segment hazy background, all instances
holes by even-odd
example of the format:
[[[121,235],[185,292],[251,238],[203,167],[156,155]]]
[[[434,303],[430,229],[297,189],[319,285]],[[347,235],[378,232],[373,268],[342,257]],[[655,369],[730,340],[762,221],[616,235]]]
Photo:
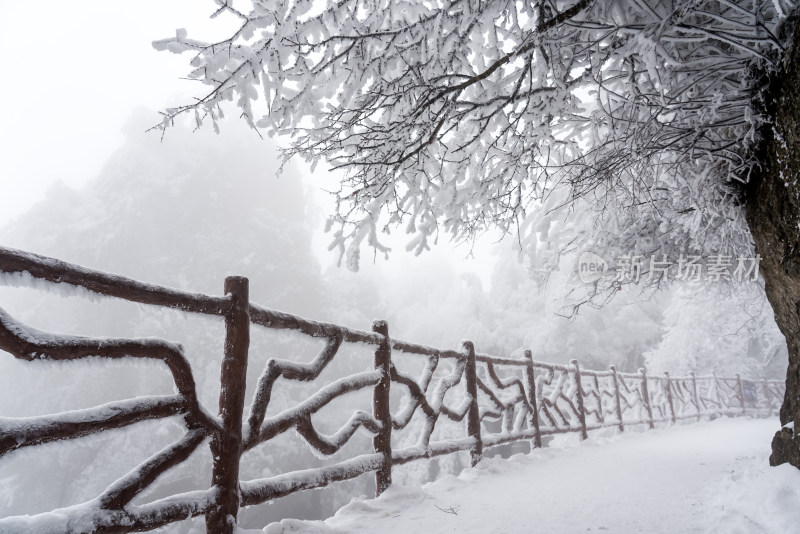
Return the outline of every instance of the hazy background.
[[[186,58],[153,51],[150,42],[187,26],[190,35],[209,40],[225,32],[225,24],[207,23],[214,3],[189,0],[150,0],[128,3],[102,1],[23,3],[0,0],[0,43],[4,52],[4,83],[0,85],[0,245],[20,248],[159,284],[220,295],[226,274],[249,276],[252,299],[264,306],[367,330],[374,319],[388,319],[393,337],[455,349],[463,338],[474,341],[478,351],[515,356],[528,347],[539,361],[564,362],[577,357],[585,367],[600,369],[612,364],[629,372],[646,365],[649,372],[742,374],[782,378],[786,364],[785,346],[759,283],[737,287],[673,287],[643,294],[638,287],[625,288],[603,309],[585,308],[573,319],[562,317],[576,283],[574,256],[564,256],[549,277],[532,271],[511,238],[498,243],[491,235],[471,248],[444,243],[418,258],[404,252],[402,236],[397,236],[389,261],[364,249],[359,274],[337,268],[322,227],[330,205],[322,187],[334,187],[336,177],[320,167],[315,172],[291,163],[278,178],[276,147],[234,120],[224,124],[221,136],[179,124],[163,139],[146,129],[159,121],[158,110],[196,95],[193,83],[177,79],[186,72]],[[179,424],[137,424],[128,431],[28,449],[0,458],[0,516],[40,512],[89,500],[143,458],[182,434]],[[204,404],[215,412],[223,334],[222,322],[117,301],[96,303],[25,289],[1,288],[0,306],[22,321],[44,330],[103,336],[157,336],[185,344]],[[49,365],[24,363],[0,352],[0,417],[20,417],[75,409],[139,395],[169,393],[173,385],[159,365],[135,363]],[[370,494],[372,481],[365,479],[285,499],[245,516],[248,527],[279,517],[325,517],[356,494]],[[313,465],[318,460],[290,435],[246,457],[243,477],[253,478]],[[274,335],[260,330],[254,334],[248,385],[250,389],[269,356],[309,361],[322,345],[285,333]],[[208,483],[208,458],[199,452],[189,464],[169,474],[145,499],[202,487]],[[458,455],[428,464],[421,462],[398,471],[395,480],[421,481],[442,471],[457,471],[464,462]],[[325,378],[371,367],[370,351],[348,347]],[[332,408],[321,422],[330,432],[357,407],[369,407],[369,399],[355,396]],[[320,383],[281,389],[271,411],[298,401]],[[369,450],[369,438],[361,433],[345,453]],[[190,526],[176,526],[170,531],[187,532]]]

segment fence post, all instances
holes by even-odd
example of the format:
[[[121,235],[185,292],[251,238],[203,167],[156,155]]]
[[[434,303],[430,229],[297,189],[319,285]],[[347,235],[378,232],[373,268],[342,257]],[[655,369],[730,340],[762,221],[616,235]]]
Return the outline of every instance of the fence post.
[[[690,375],[691,375],[693,391],[693,398],[696,408],[698,421],[700,421],[702,417],[701,408],[700,408],[698,391],[697,388],[697,382],[696,375],[695,371],[691,371]]]
[[[391,445],[392,423],[390,404],[391,365],[391,345],[388,333],[388,323],[384,321],[375,321],[372,325],[372,331],[384,337],[374,354],[374,365],[381,375],[381,379],[375,386],[373,390],[373,415],[381,425],[381,430],[373,437],[373,447],[375,452],[382,454],[383,458],[380,467],[376,472],[375,478],[376,482],[376,496],[380,496],[392,483],[392,452]]]
[[[597,392],[598,414],[599,423],[602,425],[605,425],[605,414],[603,404],[603,397],[601,389],[599,383],[599,379],[597,375],[592,375],[592,379],[594,384],[595,391]]]
[[[646,372],[644,368],[640,368],[639,371],[642,377],[642,398],[648,413],[648,423],[650,429],[654,429],[654,425],[652,408],[650,402],[648,384],[648,380]]]
[[[675,412],[672,392],[671,387],[671,379],[669,373],[665,371],[666,387],[667,397],[671,416],[671,420],[674,425],[676,422],[676,416]]]
[[[534,429],[534,447],[538,448],[542,447],[541,437],[539,423],[539,417],[536,393],[533,359],[531,350],[525,350],[524,355],[526,362],[526,376],[528,384],[528,401],[531,407],[532,413],[529,414],[529,423]]]
[[[584,440],[588,439],[584,402],[579,364],[577,359],[573,359],[569,361],[573,369],[573,374],[576,385],[576,393],[578,408],[578,416],[581,427],[581,439]]]
[[[765,392],[765,396],[767,403],[767,410],[768,414],[772,414],[772,398],[769,386],[769,383],[766,377],[763,378]]]
[[[717,377],[715,372],[712,372],[716,393],[718,409],[719,414],[723,414],[722,405],[723,407],[723,400],[720,386],[719,381]],[[725,400],[725,406],[727,410],[728,405],[727,398]]]
[[[616,410],[619,423],[618,426],[620,432],[624,432],[624,426],[622,414],[621,399],[618,379],[616,367],[613,365],[609,367],[611,372],[614,386],[614,390],[616,405]]]
[[[741,379],[740,374],[736,374],[738,394],[741,402],[742,412],[743,415],[746,414],[746,405],[742,382]]]
[[[246,277],[226,277],[224,286],[225,292],[231,296],[231,305],[225,316],[226,334],[223,359],[221,367],[221,385],[219,401],[219,412],[222,429],[213,435],[210,446],[213,460],[212,483],[217,488],[218,494],[216,502],[206,514],[207,531],[217,534],[232,534],[236,525],[240,501],[239,484],[239,468],[242,451],[242,418],[246,385],[246,376],[250,335],[249,298],[249,283]]]
[[[477,391],[477,381],[475,351],[473,343],[465,340],[462,344],[462,351],[466,357],[466,364],[465,373],[467,394],[470,396],[470,404],[467,416],[467,427],[468,433],[475,441],[475,445],[471,452],[471,466],[474,467],[481,460],[483,448],[481,434],[481,425]]]

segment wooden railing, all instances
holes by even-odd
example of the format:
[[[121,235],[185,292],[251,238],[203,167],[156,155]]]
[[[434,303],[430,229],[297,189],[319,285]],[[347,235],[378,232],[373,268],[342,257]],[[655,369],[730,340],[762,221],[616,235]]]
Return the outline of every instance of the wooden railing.
[[[213,415],[199,403],[191,365],[180,345],[163,340],[91,338],[44,333],[20,323],[0,308],[0,349],[22,360],[76,360],[89,357],[158,359],[167,365],[175,382],[176,395],[148,396],[50,416],[0,419],[0,457],[21,448],[121,428],[143,420],[182,415],[186,434],[109,486],[100,496],[82,505],[43,514],[0,519],[0,531],[117,532],[143,531],[204,514],[208,533],[232,533],[240,507],[258,505],[290,494],[374,472],[378,495],[392,483],[392,466],[458,451],[469,451],[473,466],[480,461],[485,448],[525,439],[540,448],[543,436],[576,431],[585,440],[589,431],[605,427],[648,426],[720,415],[775,414],[783,397],[783,381],[700,376],[676,377],[619,372],[583,370],[575,359],[568,365],[537,362],[527,350],[522,360],[477,353],[471,342],[463,342],[459,350],[444,350],[391,339],[386,322],[376,321],[369,332],[310,320],[260,307],[249,301],[247,278],[230,277],[225,280],[225,297],[214,297],[150,285],[17,250],[0,248],[0,283],[37,287],[43,283],[135,302],[224,317],[226,330],[218,415]],[[339,451],[361,427],[373,435],[373,451],[331,465],[247,481],[240,480],[239,467],[242,454],[293,428],[316,451],[329,456]],[[244,413],[250,325],[274,329],[286,329],[327,340],[324,349],[308,365],[272,358],[261,373],[246,419]],[[283,381],[313,381],[347,344],[363,343],[374,347],[373,367],[332,381],[295,406],[266,417],[273,391]],[[137,505],[131,502],[163,474],[185,460],[208,439],[213,459],[210,488]],[[332,436],[317,432],[311,417],[342,394],[372,388],[372,406],[355,412]],[[440,416],[464,425],[460,436],[432,439]],[[392,432],[409,428],[418,432],[414,446],[393,446]],[[421,357],[418,377],[400,371],[401,362]],[[489,431],[485,421],[500,421],[499,431]]]

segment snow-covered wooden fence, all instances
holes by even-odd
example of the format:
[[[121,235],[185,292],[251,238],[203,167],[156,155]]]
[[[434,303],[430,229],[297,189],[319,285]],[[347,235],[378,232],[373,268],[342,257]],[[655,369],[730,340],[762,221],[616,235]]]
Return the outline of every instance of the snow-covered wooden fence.
[[[0,349],[22,360],[75,360],[89,357],[158,359],[167,364],[175,383],[175,395],[142,397],[49,416],[0,419],[0,457],[21,448],[121,428],[140,421],[182,415],[185,428],[184,436],[137,466],[89,503],[48,513],[0,519],[0,531],[126,532],[147,530],[203,514],[210,533],[231,533],[240,507],[261,504],[289,494],[374,472],[378,495],[392,483],[392,466],[458,451],[468,451],[475,466],[485,448],[525,439],[538,448],[546,435],[576,431],[584,438],[593,429],[667,423],[720,415],[772,415],[780,405],[784,390],[782,381],[703,376],[673,377],[621,372],[584,370],[575,359],[568,365],[537,362],[527,350],[522,360],[477,353],[471,342],[464,342],[459,350],[442,350],[390,338],[387,323],[377,320],[369,332],[310,320],[260,307],[248,300],[248,279],[233,276],[225,279],[223,298],[155,286],[12,249],[0,248],[0,283],[36,287],[55,284],[64,290],[113,297],[135,302],[224,317],[226,330],[218,415],[211,414],[199,402],[191,365],[180,345],[165,340],[92,338],[44,333],[20,323],[0,308]],[[361,427],[373,435],[374,451],[321,467],[255,480],[239,480],[241,454],[293,429],[323,456],[336,454]],[[250,325],[274,329],[287,329],[326,340],[326,346],[312,362],[304,364],[271,358],[258,381],[246,421],[244,414]],[[318,377],[345,344],[365,343],[374,347],[374,366],[333,381],[293,407],[266,417],[273,390],[282,381],[311,381]],[[166,472],[188,458],[207,439],[214,460],[209,488],[138,505],[131,501]],[[367,387],[373,390],[372,406],[357,412],[332,436],[319,433],[311,417],[336,398]],[[440,417],[463,423],[463,435],[433,438]],[[391,435],[406,428],[417,433],[414,445],[400,447]],[[412,358],[421,359],[417,376],[399,370]],[[489,431],[486,421],[500,421],[499,431]]]

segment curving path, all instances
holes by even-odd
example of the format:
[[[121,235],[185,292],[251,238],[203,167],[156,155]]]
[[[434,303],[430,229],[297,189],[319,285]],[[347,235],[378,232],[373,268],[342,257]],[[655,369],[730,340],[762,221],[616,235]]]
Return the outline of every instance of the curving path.
[[[630,432],[609,438],[594,437],[576,446],[572,437],[559,438],[565,443],[507,460],[486,459],[476,468],[443,478],[418,489],[394,486],[379,499],[354,501],[325,522],[286,520],[266,527],[268,534],[288,533],[319,534],[348,533],[421,534],[611,533],[684,534],[704,532],[735,533],[766,533],[800,532],[800,472],[787,466],[768,468],[769,443],[779,424],[777,420],[737,418],[670,427],[645,433]]]

